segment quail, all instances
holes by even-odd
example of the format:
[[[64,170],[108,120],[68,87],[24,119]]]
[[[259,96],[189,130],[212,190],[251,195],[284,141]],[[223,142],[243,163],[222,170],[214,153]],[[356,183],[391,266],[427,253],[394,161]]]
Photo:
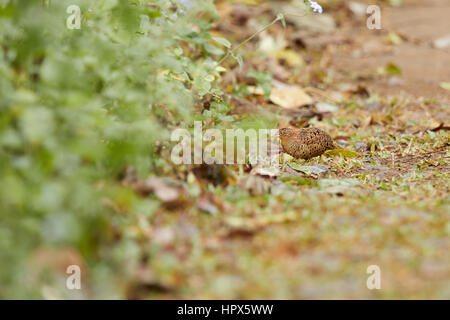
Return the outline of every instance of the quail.
[[[304,128],[300,129],[290,128],[283,128],[279,130],[279,133],[283,150],[287,153],[295,158],[299,158],[308,160],[314,157],[322,155],[326,151],[335,148],[333,140],[329,134],[320,129],[311,127],[313,128]]]

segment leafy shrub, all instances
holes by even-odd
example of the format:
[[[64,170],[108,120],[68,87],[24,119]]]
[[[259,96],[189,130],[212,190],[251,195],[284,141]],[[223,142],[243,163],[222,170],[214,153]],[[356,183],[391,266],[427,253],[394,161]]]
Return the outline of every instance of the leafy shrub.
[[[177,7],[171,1],[89,0],[27,1],[1,0],[0,5],[0,174],[1,179],[0,198],[1,221],[0,226],[0,298],[41,297],[43,280],[40,275],[33,279],[32,254],[37,247],[75,247],[92,266],[92,284],[109,278],[111,273],[124,268],[120,263],[128,263],[118,252],[130,244],[124,239],[112,246],[114,223],[124,223],[108,209],[108,202],[118,204],[124,212],[137,208],[150,216],[155,207],[150,201],[142,201],[116,182],[118,174],[128,165],[132,165],[140,176],[146,176],[159,165],[155,147],[158,140],[167,138],[170,127],[182,123],[187,126],[191,121],[195,102],[200,96],[215,91],[208,76],[215,65],[209,55],[218,53],[208,31],[218,15],[211,1],[189,2],[191,8]],[[67,16],[66,7],[77,4],[82,12],[81,30],[69,30],[65,25]],[[93,288],[93,297],[121,296],[120,292],[98,292]]]

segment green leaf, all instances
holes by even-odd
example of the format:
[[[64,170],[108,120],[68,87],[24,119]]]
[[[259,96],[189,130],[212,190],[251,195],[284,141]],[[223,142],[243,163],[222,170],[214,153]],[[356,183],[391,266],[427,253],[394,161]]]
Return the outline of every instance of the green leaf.
[[[244,67],[243,66],[243,60],[242,56],[238,55],[236,55],[232,54],[232,56],[238,63],[240,68]]]
[[[227,39],[220,37],[213,37],[212,39],[222,45],[226,47],[227,48],[231,48],[231,44]]]
[[[214,76],[209,74],[210,75],[206,75],[204,79],[208,82],[213,82],[214,80]]]
[[[278,13],[277,18],[277,20],[280,20],[284,29],[286,29],[286,23],[284,15],[282,13]]]
[[[175,48],[174,50],[174,54],[177,56],[181,56],[183,54],[183,50],[182,49],[178,47],[179,48]]]
[[[337,156],[341,156],[345,158],[356,158],[360,157],[360,154],[356,152],[350,150],[344,149],[335,149],[331,150],[327,150],[324,154],[325,156],[330,157]]]
[[[204,46],[205,49],[208,53],[216,55],[220,55],[224,54],[224,51],[218,47],[208,43],[207,42]]]

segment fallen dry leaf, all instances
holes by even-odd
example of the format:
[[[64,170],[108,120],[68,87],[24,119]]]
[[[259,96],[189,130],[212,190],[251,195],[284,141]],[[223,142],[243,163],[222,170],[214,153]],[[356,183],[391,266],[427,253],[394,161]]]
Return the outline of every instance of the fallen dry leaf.
[[[290,109],[312,104],[314,100],[301,88],[296,86],[292,86],[281,83],[277,81],[274,81],[274,88],[273,88],[269,98],[271,102],[284,108]]]
[[[296,51],[288,49],[284,49],[278,51],[273,54],[274,57],[282,63],[284,63],[291,67],[300,67],[304,65],[305,63],[301,55],[299,55]]]
[[[447,126],[442,122],[440,123],[436,126],[435,127],[430,129],[430,130],[434,132],[442,130],[450,130],[450,126]]]

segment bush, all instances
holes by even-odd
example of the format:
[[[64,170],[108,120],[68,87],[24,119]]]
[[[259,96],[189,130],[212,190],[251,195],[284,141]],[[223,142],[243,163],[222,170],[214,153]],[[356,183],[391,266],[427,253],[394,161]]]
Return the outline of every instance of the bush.
[[[107,282],[112,273],[125,269],[132,261],[124,259],[123,253],[133,255],[132,244],[122,236],[119,240],[114,237],[114,226],[134,217],[117,217],[107,204],[119,204],[123,213],[137,208],[149,216],[156,206],[149,200],[141,200],[117,182],[117,176],[128,165],[133,166],[142,178],[161,165],[156,156],[156,142],[168,136],[168,129],[177,124],[189,126],[196,98],[214,89],[206,78],[215,65],[209,55],[220,53],[220,49],[211,44],[209,30],[217,15],[211,1],[189,2],[189,10],[165,0],[151,2],[116,0],[25,1],[1,0],[0,5],[0,41],[2,45],[0,57],[0,205],[1,211],[0,234],[0,298],[35,298],[45,296],[44,284],[52,280],[40,273],[33,272],[33,257],[37,248],[75,248],[90,266],[92,283]],[[81,30],[69,30],[65,25],[67,17],[66,8],[73,4],[79,5],[82,13]],[[117,285],[111,292],[104,284],[102,292],[92,288],[92,297],[123,296]]]

